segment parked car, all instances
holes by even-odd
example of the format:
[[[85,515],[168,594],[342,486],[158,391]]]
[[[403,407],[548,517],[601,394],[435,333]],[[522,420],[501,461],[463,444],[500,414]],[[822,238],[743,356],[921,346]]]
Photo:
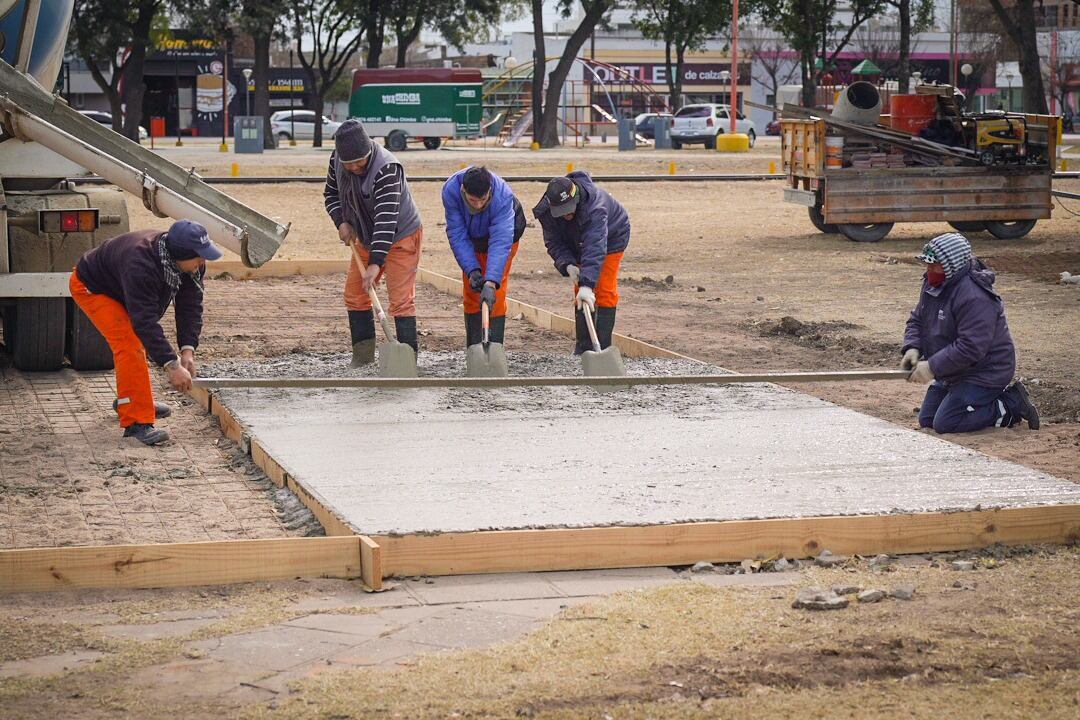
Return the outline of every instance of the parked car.
[[[779,136],[781,133],[781,123],[779,119],[776,119],[769,122],[766,127],[766,134],[773,136]]]
[[[635,118],[635,133],[646,139],[655,139],[655,130],[653,122],[655,118],[662,117],[670,119],[672,117],[670,113],[654,113],[651,112],[638,114]]]
[[[270,118],[271,131],[278,145],[291,140],[314,140],[315,112],[308,110],[287,110],[273,113]],[[323,115],[322,120],[322,134],[324,139],[333,139],[341,123],[332,121]]]
[[[693,104],[682,107],[675,113],[671,135],[673,148],[678,149],[683,145],[701,143],[708,149],[714,149],[716,145],[716,136],[728,131],[730,124],[727,105],[713,104]],[[736,111],[736,131],[749,136],[749,143],[752,148],[756,141],[756,130],[753,122],[743,116],[741,112]]]
[[[111,128],[113,121],[111,113],[101,111],[87,110],[79,110],[80,113],[87,117]],[[140,140],[148,139],[149,135],[148,131],[143,127],[139,125],[139,136]]]

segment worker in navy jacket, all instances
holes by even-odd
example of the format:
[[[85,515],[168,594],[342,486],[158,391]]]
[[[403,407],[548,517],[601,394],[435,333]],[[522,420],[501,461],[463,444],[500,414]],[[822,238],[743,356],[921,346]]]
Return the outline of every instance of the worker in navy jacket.
[[[1026,419],[1031,430],[1040,428],[1039,414],[1021,381],[1011,382],[1016,369],[1015,348],[1007,323],[1002,299],[993,289],[995,274],[973,256],[969,242],[960,233],[947,233],[931,240],[917,258],[927,265],[918,303],[907,322],[901,367],[912,372],[909,381],[930,384],[919,414],[920,427],[931,428],[940,433],[966,432],[989,427],[1010,427]]]
[[[489,342],[503,343],[505,332],[506,300],[510,271],[526,222],[522,206],[504,180],[482,166],[473,166],[452,174],[442,188],[442,200],[445,212],[447,238],[462,272],[464,316],[466,329],[466,346],[482,342],[481,303],[487,303],[490,316]]]
[[[576,355],[592,348],[583,312],[595,312],[597,334],[602,349],[610,347],[618,302],[618,277],[619,267],[630,236],[630,222],[625,208],[606,191],[598,187],[586,171],[576,171],[550,181],[543,197],[533,210],[534,216],[541,224],[546,248],[557,270],[574,282],[576,318]]]

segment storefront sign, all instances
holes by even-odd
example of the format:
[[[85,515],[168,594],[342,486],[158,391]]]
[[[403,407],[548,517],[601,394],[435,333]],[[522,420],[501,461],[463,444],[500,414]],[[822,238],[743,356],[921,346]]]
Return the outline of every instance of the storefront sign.
[[[662,63],[611,63],[617,70],[611,67],[599,65],[590,66],[595,75],[587,68],[584,73],[586,82],[601,82],[605,84],[624,84],[628,82],[637,82],[653,85],[668,85],[669,73],[674,72],[675,68]],[[704,85],[721,85],[730,81],[730,71],[731,67],[729,63],[692,63],[686,62],[682,69],[683,86]],[[749,84],[751,68],[750,63],[739,63],[740,84]]]

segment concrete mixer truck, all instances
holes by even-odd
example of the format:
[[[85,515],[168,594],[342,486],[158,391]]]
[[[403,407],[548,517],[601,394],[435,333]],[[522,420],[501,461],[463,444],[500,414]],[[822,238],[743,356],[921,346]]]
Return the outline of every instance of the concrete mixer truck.
[[[189,218],[205,225],[214,241],[237,254],[246,266],[257,267],[273,257],[288,229],[204,183],[194,172],[183,169],[69,107],[63,99],[52,93],[62,62],[74,0],[0,0],[0,305],[4,344],[16,367],[25,370],[56,370],[67,361],[77,370],[109,369],[113,358],[103,338],[68,296],[68,276],[81,254],[109,238],[129,230],[124,190],[134,195],[157,217]],[[80,185],[78,179],[97,174],[117,187]]]

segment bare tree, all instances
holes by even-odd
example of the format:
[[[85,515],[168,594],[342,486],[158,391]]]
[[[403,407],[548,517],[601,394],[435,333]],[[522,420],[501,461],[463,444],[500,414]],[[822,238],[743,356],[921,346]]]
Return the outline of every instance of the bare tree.
[[[1018,52],[1019,69],[1023,80],[1022,98],[1024,111],[1031,113],[1044,114],[1048,112],[1036,33],[1036,3],[1042,8],[1042,0],[1015,0],[1007,7],[1002,0],[988,0],[995,12],[1003,29],[1010,39]]]
[[[1072,89],[1061,81],[1069,76],[1069,72],[1080,60],[1080,37],[1073,33],[1060,33],[1058,37],[1058,47],[1055,54],[1049,51],[1043,53],[1042,73],[1045,85],[1051,89],[1051,93],[1057,104],[1055,111],[1059,114],[1064,115],[1067,108],[1072,113],[1074,109],[1069,104],[1069,95]]]
[[[929,29],[933,25],[934,13],[934,0],[887,0],[888,4],[897,9],[897,23],[899,38],[899,43],[896,73],[900,92],[906,92],[909,86],[910,70],[910,57],[912,53],[912,36]],[[914,19],[912,15],[914,10]]]
[[[751,32],[743,35],[739,42],[751,59],[752,79],[765,87],[768,93],[777,99],[781,86],[792,83],[798,71],[798,64],[783,56],[787,46],[781,37],[767,32]],[[775,106],[773,113],[775,120],[776,112]]]

